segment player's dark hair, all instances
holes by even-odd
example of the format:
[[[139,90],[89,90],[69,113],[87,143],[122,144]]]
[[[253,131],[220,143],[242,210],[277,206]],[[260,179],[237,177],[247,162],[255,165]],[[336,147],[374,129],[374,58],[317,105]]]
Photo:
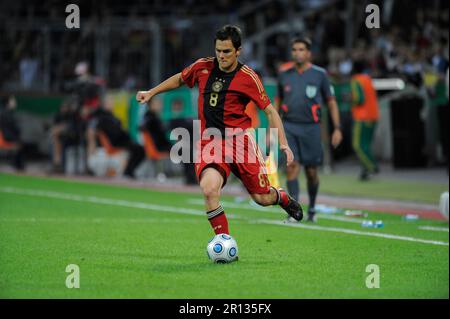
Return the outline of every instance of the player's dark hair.
[[[359,74],[364,72],[366,67],[366,65],[365,61],[361,60],[355,60],[353,63],[353,65],[351,73],[354,74]]]
[[[226,25],[221,28],[221,29],[217,30],[215,37],[214,44],[215,44],[217,40],[225,41],[226,40],[231,40],[233,45],[236,50],[240,48],[241,46],[241,35],[242,33],[239,27],[232,25]]]
[[[312,42],[309,38],[305,37],[295,37],[291,42],[291,48],[294,44],[299,43],[303,43],[307,49],[308,50],[310,51],[311,50]]]

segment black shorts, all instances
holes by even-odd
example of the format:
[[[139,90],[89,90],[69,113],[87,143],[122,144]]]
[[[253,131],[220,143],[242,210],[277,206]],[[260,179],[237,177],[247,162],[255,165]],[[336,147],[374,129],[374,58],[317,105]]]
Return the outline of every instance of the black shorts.
[[[283,122],[288,143],[294,155],[294,159],[304,166],[320,166],[323,162],[323,151],[321,139],[321,129],[319,123],[299,123]]]

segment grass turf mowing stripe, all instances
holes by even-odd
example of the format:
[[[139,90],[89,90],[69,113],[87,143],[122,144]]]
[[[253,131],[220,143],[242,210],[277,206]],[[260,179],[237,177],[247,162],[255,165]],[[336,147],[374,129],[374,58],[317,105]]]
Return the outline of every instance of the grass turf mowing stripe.
[[[135,202],[90,196],[82,196],[74,194],[69,194],[50,191],[44,191],[28,189],[22,189],[10,187],[1,187],[0,192],[32,196],[38,196],[52,198],[82,202],[88,202],[96,204],[114,205],[119,206],[134,208],[146,209],[156,211],[161,211],[173,213],[202,216],[206,215],[203,211],[185,208],[182,210],[178,207],[162,205],[157,205],[139,202]],[[247,219],[249,222],[260,223],[303,228],[312,230],[327,231],[349,234],[376,237],[388,239],[400,240],[427,244],[448,246],[448,242],[429,240],[411,237],[401,236],[391,234],[372,232],[364,232],[355,230],[333,227],[314,226],[310,225],[284,223],[280,221],[264,219],[255,219],[245,218],[238,215],[228,214],[227,216],[233,219]]]
[[[114,205],[98,204],[0,192],[0,265],[0,297],[17,298],[258,298],[448,298],[448,247],[329,232],[266,224],[253,224],[243,219],[230,220],[233,233],[238,240],[242,258],[238,263],[222,266],[214,265],[207,261],[204,251],[206,242],[213,234],[204,216],[178,214],[131,208]],[[200,198],[200,194],[172,193],[143,189],[20,177],[15,177],[1,182],[3,186],[80,195],[172,206],[180,210],[191,208],[203,211],[203,207],[188,205],[187,199]],[[413,223],[405,223],[409,232],[398,234],[396,224],[392,228],[386,222],[387,230],[395,234],[448,242],[448,233],[418,230],[416,226],[446,226],[442,223],[418,220]],[[65,285],[66,277],[66,264],[79,264],[81,271],[81,289],[67,289]],[[365,284],[367,275],[366,268],[367,264],[377,264],[380,268],[381,289],[368,289]],[[283,217],[257,210],[233,210],[229,212],[256,219],[279,220]],[[323,220],[319,226],[355,227],[359,229],[355,224]],[[384,214],[389,221],[401,223],[400,217]],[[29,218],[35,218],[37,222],[20,222]],[[158,223],[159,218],[169,221],[163,224]],[[232,203],[234,198],[223,197]],[[217,288],[218,279],[221,287]]]

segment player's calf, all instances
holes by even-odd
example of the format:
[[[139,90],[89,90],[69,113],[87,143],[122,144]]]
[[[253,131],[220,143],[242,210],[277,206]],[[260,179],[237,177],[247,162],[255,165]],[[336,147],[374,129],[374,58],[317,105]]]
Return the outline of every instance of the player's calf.
[[[280,205],[288,214],[296,220],[299,221],[303,219],[303,210],[300,204],[293,198],[283,189],[277,189],[271,186],[270,189],[270,193],[266,194],[252,194],[253,200],[258,204],[262,206],[276,205]]]
[[[266,194],[253,194],[251,195],[253,200],[259,205],[264,207],[277,204],[277,195],[271,191],[270,193]]]
[[[216,209],[219,205],[220,196],[220,192],[223,181],[222,177],[216,170],[212,169],[206,169],[200,181],[200,187],[202,191],[205,200],[206,210],[212,210]]]
[[[229,234],[228,222],[223,208],[220,204],[220,192],[223,181],[223,178],[217,170],[210,168],[212,169],[206,169],[202,175],[200,182],[200,186],[205,200],[206,213],[209,221],[213,230],[217,234],[224,233]]]

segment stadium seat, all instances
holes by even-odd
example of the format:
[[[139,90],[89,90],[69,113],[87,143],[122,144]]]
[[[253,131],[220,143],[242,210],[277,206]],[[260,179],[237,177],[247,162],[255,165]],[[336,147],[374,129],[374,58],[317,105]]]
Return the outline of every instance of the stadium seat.
[[[105,150],[108,155],[112,156],[120,153],[124,151],[124,149],[116,147],[113,146],[110,141],[108,137],[105,133],[101,131],[97,131],[97,136],[99,140],[101,145]]]
[[[114,147],[110,141],[107,135],[102,131],[97,131],[96,134],[101,146],[104,150],[108,158],[108,160],[104,164],[106,167],[105,176],[114,176],[121,175],[125,168],[127,161],[127,152],[124,148]]]
[[[2,131],[0,131],[0,149],[5,150],[12,150],[16,148],[18,146],[15,143],[6,141],[4,138]]]
[[[152,136],[151,135],[148,131],[143,131],[142,135],[144,143],[144,147],[147,157],[148,158],[152,160],[160,160],[165,159],[169,157],[169,152],[161,152],[157,149]]]
[[[165,173],[165,166],[164,160],[169,159],[169,152],[162,152],[158,150],[156,146],[153,138],[148,131],[144,130],[141,135],[143,141],[147,159],[150,160],[151,164],[149,168],[151,168],[152,173],[146,172],[145,174],[147,177],[152,175],[157,177],[161,177],[165,178],[166,174]]]

